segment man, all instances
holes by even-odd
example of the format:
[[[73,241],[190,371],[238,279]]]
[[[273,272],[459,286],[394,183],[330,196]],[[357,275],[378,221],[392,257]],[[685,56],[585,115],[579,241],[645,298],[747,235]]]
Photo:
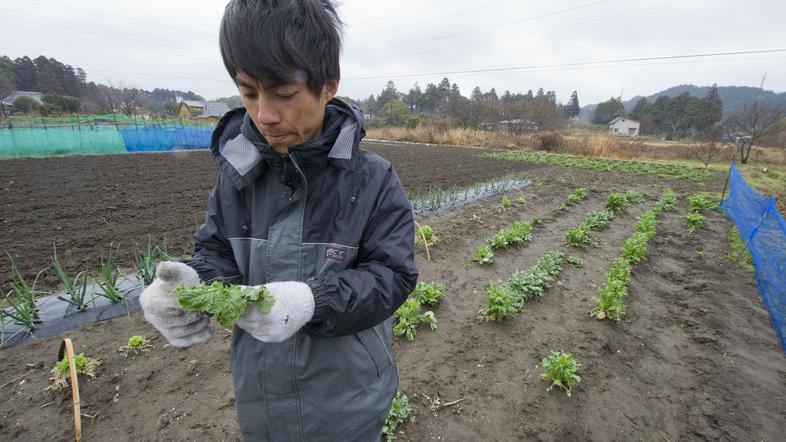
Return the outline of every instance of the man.
[[[384,159],[359,149],[363,117],[357,109],[335,98],[339,82],[340,22],[330,0],[233,0],[227,5],[220,32],[220,46],[224,64],[238,86],[244,108],[231,111],[218,124],[210,146],[220,173],[208,202],[205,223],[196,231],[196,252],[186,263],[166,262],[159,265],[157,278],[140,298],[147,319],[175,346],[188,346],[209,339],[208,318],[181,310],[171,292],[177,286],[217,280],[244,285],[265,285],[275,302],[269,315],[250,307],[234,327],[231,345],[231,363],[240,428],[246,441],[369,441],[378,440],[399,382],[391,347],[391,316],[412,290],[418,277],[413,258],[413,220],[410,206],[396,173]]]

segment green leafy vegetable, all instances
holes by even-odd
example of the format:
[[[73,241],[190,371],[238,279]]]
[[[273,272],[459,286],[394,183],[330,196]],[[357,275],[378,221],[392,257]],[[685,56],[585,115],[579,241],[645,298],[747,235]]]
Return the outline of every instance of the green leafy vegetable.
[[[382,429],[382,431],[386,436],[386,441],[389,442],[395,440],[395,433],[397,428],[402,424],[406,422],[413,411],[412,407],[407,396],[400,393],[398,393],[392,403],[390,412]]]
[[[571,396],[571,391],[582,379],[576,374],[581,365],[576,361],[571,353],[552,351],[550,355],[542,360],[541,364],[546,373],[540,375],[545,380],[550,380],[553,382],[546,391],[549,391],[555,386],[564,389],[569,397]]]
[[[220,282],[214,282],[208,286],[203,283],[186,288],[181,286],[174,290],[180,305],[187,311],[198,311],[214,316],[223,327],[230,328],[245,311],[249,302],[257,304],[260,312],[269,313],[274,302],[266,288],[262,287],[257,288],[234,285],[226,285]]]

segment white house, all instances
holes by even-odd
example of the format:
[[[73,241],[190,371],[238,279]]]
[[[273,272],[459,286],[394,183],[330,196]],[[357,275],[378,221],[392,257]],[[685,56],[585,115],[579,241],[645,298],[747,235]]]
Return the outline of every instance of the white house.
[[[640,123],[625,117],[618,117],[609,122],[609,134],[614,135],[636,137],[639,135]]]

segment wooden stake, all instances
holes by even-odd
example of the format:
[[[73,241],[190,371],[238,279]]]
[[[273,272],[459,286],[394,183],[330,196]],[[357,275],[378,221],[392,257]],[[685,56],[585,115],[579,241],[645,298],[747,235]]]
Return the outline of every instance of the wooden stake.
[[[73,348],[73,345],[69,337],[64,339],[60,349],[58,360],[62,360],[65,351],[68,360],[69,366],[72,394],[72,398],[74,414],[74,429],[75,439],[77,442],[81,440],[81,411],[80,400],[77,377],[77,370]]]

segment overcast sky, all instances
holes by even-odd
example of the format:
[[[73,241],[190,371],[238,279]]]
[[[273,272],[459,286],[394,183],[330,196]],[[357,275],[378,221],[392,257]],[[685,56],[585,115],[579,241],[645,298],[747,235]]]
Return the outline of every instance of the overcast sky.
[[[342,79],[339,94],[356,98],[379,94],[388,79],[395,80],[398,90],[406,92],[417,82],[424,88],[430,82],[438,83],[446,75],[468,97],[474,87],[519,92],[541,88],[556,91],[559,102],[565,102],[576,89],[582,106],[623,94],[623,100],[636,95],[648,95],[679,83],[759,86],[766,71],[765,89],[786,92],[786,0],[570,0],[549,2],[529,0],[344,0],[338,10],[346,25],[342,58]],[[191,90],[207,98],[233,95],[238,92],[222,66],[217,44],[218,28],[225,0],[24,0],[0,0],[0,54],[11,57],[44,55],[86,70],[89,81],[131,87]],[[581,63],[696,54],[774,50],[785,50],[780,52],[634,62],[587,64]],[[521,67],[525,69],[478,73],[449,72]]]

